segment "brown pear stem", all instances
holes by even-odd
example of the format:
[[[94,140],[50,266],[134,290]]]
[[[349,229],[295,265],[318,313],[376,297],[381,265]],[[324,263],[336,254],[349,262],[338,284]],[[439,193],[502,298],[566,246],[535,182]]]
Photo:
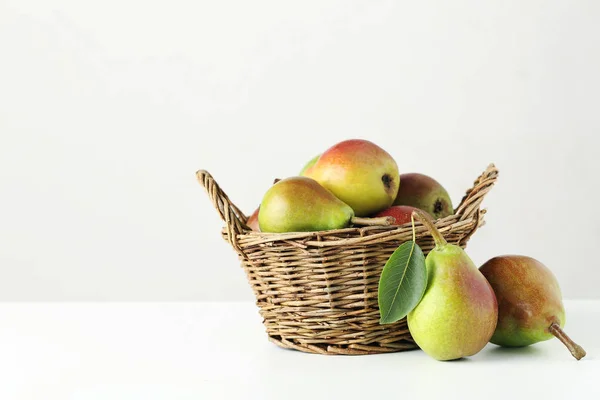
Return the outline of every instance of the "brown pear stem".
[[[556,322],[553,322],[548,329],[550,333],[551,333],[561,341],[569,350],[574,357],[579,360],[585,356],[586,354],[585,350],[580,346],[571,340],[569,336],[564,332]]]
[[[430,216],[426,213],[420,210],[416,210],[412,212],[412,216],[416,217],[428,230],[432,236],[435,242],[436,247],[439,248],[447,245],[447,242],[442,235],[435,226],[433,221]]]
[[[279,182],[280,181],[282,180],[278,178],[275,178],[273,182],[273,185]]]
[[[351,223],[355,225],[372,226],[382,225],[387,226],[391,225],[395,221],[394,217],[388,216],[383,217],[372,218],[354,217],[351,218]]]

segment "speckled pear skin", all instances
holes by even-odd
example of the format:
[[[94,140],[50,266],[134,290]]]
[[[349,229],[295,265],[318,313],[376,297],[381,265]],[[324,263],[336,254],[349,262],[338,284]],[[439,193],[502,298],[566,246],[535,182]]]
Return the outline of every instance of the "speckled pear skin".
[[[428,281],[426,290],[420,302],[408,315],[407,319],[410,332],[415,341],[424,352],[438,360],[451,360],[474,355],[484,348],[493,334],[496,327],[498,313],[496,299],[492,288],[463,249],[456,245],[446,244],[431,251],[426,258]]]
[[[273,185],[265,194],[261,203],[258,215],[259,225],[261,232],[273,232],[277,233],[317,231],[343,228],[349,225],[354,214],[352,208],[337,198],[330,192],[313,179],[306,177],[292,177],[282,180]]]
[[[499,312],[497,328],[491,339],[492,343],[502,346],[511,347],[520,347],[555,338],[548,329],[552,323],[556,323],[563,329],[565,322],[565,312],[559,285],[554,275],[544,264],[530,257],[517,255],[506,255],[492,258],[481,266],[480,270],[490,283],[497,297]]]
[[[314,179],[340,199],[352,207],[357,217],[365,217],[370,216],[389,207],[396,197],[400,183],[400,177],[397,164],[390,154],[375,144],[367,140],[353,139],[340,142],[326,150],[311,167],[306,170],[303,175]]]
[[[426,175],[418,173],[406,173],[400,175],[400,180],[401,184],[393,204],[396,205],[405,205],[414,207],[425,211],[435,219],[442,218],[453,214],[454,211],[450,196],[444,187],[434,179]]]

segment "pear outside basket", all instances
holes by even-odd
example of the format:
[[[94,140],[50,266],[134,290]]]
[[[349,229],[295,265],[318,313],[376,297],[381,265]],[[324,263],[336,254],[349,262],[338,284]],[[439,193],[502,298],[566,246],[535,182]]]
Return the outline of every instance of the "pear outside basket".
[[[412,239],[412,227],[410,223],[399,226],[368,226],[316,232],[288,233],[264,233],[251,231],[245,224],[247,217],[234,205],[208,172],[201,170],[196,173],[199,183],[207,190],[209,197],[225,224],[221,234],[237,253],[255,296],[269,340],[282,347],[311,353],[357,355],[402,351],[417,348],[409,332],[405,319],[392,324],[379,325],[378,292],[379,278],[386,261],[401,243]],[[486,211],[480,209],[481,202],[497,180],[498,171],[492,163],[466,193],[453,215],[435,221],[435,225],[449,243],[457,244],[464,248],[472,234],[484,223],[483,218]],[[416,240],[426,255],[433,247],[433,239],[421,223],[415,220]]]

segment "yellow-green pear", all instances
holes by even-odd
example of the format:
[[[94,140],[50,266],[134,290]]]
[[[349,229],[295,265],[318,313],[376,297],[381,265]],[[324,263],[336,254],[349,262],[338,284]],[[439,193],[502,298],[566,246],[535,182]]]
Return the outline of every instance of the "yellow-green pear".
[[[354,215],[352,208],[340,200],[317,182],[311,178],[298,176],[284,179],[273,185],[265,194],[261,203],[258,215],[259,225],[261,232],[299,232],[328,230],[348,227],[352,222]]]
[[[429,230],[435,241],[435,248],[430,251],[425,260],[428,279],[424,295],[419,303],[407,316],[408,327],[414,340],[425,353],[438,360],[451,360],[474,355],[482,349],[493,335],[498,320],[498,307],[496,298],[491,286],[469,257],[461,247],[447,242],[433,224],[431,217],[419,209],[413,213]]]
[[[341,142],[331,147],[322,154],[313,165],[306,169],[303,174],[314,179],[353,209],[357,217],[361,217],[373,215],[391,206],[396,197],[400,183],[400,177],[396,163],[389,153],[370,141],[354,139]]]

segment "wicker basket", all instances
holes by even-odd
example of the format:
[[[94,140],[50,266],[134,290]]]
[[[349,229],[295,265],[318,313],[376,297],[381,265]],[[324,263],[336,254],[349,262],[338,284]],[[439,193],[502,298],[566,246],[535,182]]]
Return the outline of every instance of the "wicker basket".
[[[402,351],[417,348],[410,335],[405,319],[393,324],[380,325],[377,295],[379,278],[386,261],[401,243],[412,238],[411,223],[400,226],[373,226],[314,232],[276,234],[251,231],[245,224],[247,217],[233,204],[207,171],[197,171],[198,182],[206,189],[211,200],[225,224],[222,234],[237,253],[254,293],[270,341],[282,347],[312,353],[358,355]],[[470,237],[483,223],[485,211],[480,209],[481,202],[497,180],[498,171],[492,163],[466,193],[453,215],[435,221],[435,225],[449,242],[465,247]],[[416,239],[426,255],[433,246],[433,240],[422,225],[416,222]]]

